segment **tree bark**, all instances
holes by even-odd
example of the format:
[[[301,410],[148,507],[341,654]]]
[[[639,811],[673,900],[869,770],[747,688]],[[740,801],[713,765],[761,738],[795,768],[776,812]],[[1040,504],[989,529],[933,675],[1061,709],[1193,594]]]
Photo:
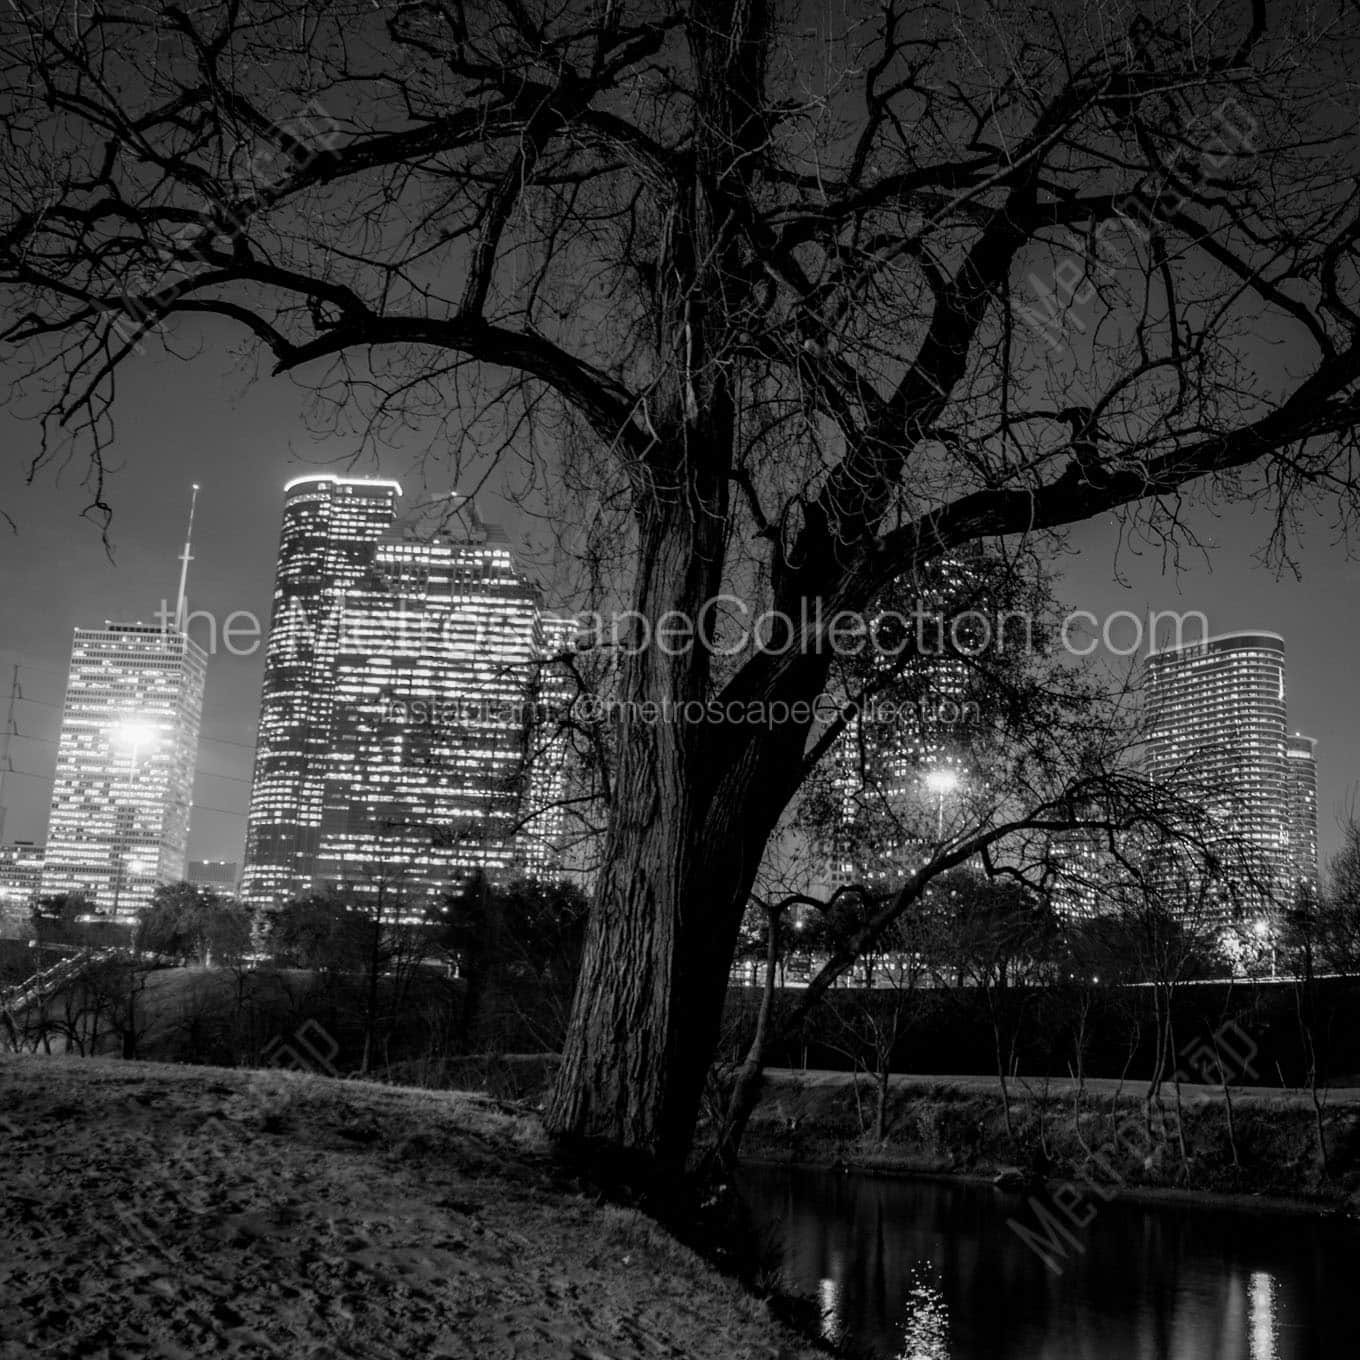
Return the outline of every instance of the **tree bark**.
[[[697,649],[673,657],[651,646],[626,659],[620,684],[619,753],[605,863],[592,912],[559,1074],[544,1118],[548,1130],[564,1144],[595,1145],[673,1170],[687,1159],[721,1017],[740,922],[766,842],[799,781],[805,727],[686,720],[677,706],[708,699],[709,659]],[[646,518],[643,573],[634,607],[642,617],[657,620],[672,610],[694,619],[719,588],[710,570],[721,558],[722,518],[699,506],[660,504]],[[815,655],[792,658],[777,677],[779,699],[815,698],[825,678],[827,659]]]
[[[719,1175],[727,1179],[735,1172],[741,1143],[748,1123],[763,1090],[766,1053],[780,960],[780,931],[782,912],[776,908],[769,911],[764,983],[754,1036],[745,1058],[736,1075],[722,1127],[718,1132],[714,1154],[714,1164]]]
[[[686,777],[694,752],[681,750],[702,735],[661,724],[633,729],[622,744],[610,849],[591,918],[559,1075],[544,1119],[549,1131],[568,1145],[603,1145],[673,1172],[688,1156],[710,1060],[717,1040],[737,933],[765,841],[792,790],[788,777],[772,780],[767,759],[777,744],[731,733],[727,744],[746,748],[710,794],[703,779]]]

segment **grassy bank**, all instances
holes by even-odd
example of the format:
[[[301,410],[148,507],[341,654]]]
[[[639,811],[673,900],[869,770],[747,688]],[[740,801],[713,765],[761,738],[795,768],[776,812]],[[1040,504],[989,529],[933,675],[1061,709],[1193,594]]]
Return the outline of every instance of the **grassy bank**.
[[[1322,1118],[1327,1158],[1326,1175],[1319,1156],[1315,1113],[1307,1093],[1255,1089],[1233,1092],[1230,1105],[1217,1088],[1182,1085],[1178,1120],[1175,1088],[1165,1087],[1162,1107],[1148,1111],[1145,1086],[1113,1082],[1013,1084],[1010,1099],[1010,1132],[997,1081],[989,1078],[894,1078],[890,1088],[883,1139],[876,1137],[876,1088],[862,1078],[857,1095],[849,1074],[773,1071],[750,1123],[742,1154],[757,1159],[881,1171],[988,1177],[1015,1167],[1026,1176],[1058,1181],[1087,1179],[1135,1193],[1172,1191],[1291,1200],[1320,1207],[1360,1209],[1360,1091],[1330,1092]]]
[[[234,1360],[362,1357],[366,1360],[512,1355],[564,1360],[628,1360],[666,1356],[795,1358],[813,1354],[773,1320],[767,1310],[638,1213],[605,1206],[579,1193],[552,1165],[536,1120],[474,1096],[332,1080],[304,1073],[194,1068],[93,1059],[2,1056],[0,1068],[0,1357],[225,1356]]]

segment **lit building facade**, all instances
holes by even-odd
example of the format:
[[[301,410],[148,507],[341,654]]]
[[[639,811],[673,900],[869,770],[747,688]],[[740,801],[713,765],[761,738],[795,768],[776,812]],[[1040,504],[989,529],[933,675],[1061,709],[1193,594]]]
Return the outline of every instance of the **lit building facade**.
[[[872,698],[865,704],[863,715],[852,718],[825,758],[831,799],[828,873],[833,883],[859,883],[877,889],[892,887],[912,871],[947,829],[970,776],[967,751],[978,717],[971,668],[950,648],[948,620],[952,611],[979,593],[978,557],[949,558],[935,565],[921,588],[894,587],[868,616],[866,646],[852,672],[861,690],[877,690],[892,704],[890,720],[878,720]],[[903,666],[898,653],[911,657]],[[973,644],[961,633],[964,648]],[[879,677],[897,671],[884,683]]]
[[[1289,823],[1290,872],[1299,894],[1308,901],[1316,901],[1319,887],[1317,832],[1317,781],[1316,740],[1296,732],[1286,739],[1287,799]]]
[[[247,900],[279,901],[309,887],[319,848],[325,777],[334,720],[335,666],[346,593],[368,569],[375,544],[394,521],[400,488],[396,481],[303,476],[286,487],[247,831],[242,887]]]
[[[158,884],[183,880],[206,670],[206,653],[177,628],[154,625],[108,623],[101,629],[76,629],[63,711],[41,889],[43,895],[78,893],[90,899],[98,913],[131,924]]]
[[[264,906],[330,887],[414,906],[444,894],[478,868],[494,876],[552,871],[556,813],[548,810],[560,772],[539,739],[554,721],[555,701],[543,662],[557,634],[499,530],[482,522],[469,502],[454,498],[401,518],[397,483],[322,476],[300,479],[287,488],[243,878],[243,896]]]
[[[1063,920],[1090,920],[1106,911],[1105,890],[1110,875],[1111,859],[1108,837],[1104,831],[1090,828],[1075,828],[1053,833],[1045,839],[1045,853],[1050,872],[1048,883],[1048,899],[1056,915]]]
[[[28,925],[32,907],[40,894],[44,857],[44,848],[31,841],[17,841],[7,844],[0,844],[0,936],[24,934]]]
[[[1287,751],[1285,643],[1278,634],[1252,631],[1222,635],[1152,653],[1147,662],[1145,771],[1160,788],[1178,788],[1207,807],[1223,825],[1225,837],[1249,857],[1234,885],[1237,910],[1284,905],[1300,848],[1292,810],[1294,801],[1291,759]],[[1312,761],[1311,858],[1316,877],[1315,767]]]

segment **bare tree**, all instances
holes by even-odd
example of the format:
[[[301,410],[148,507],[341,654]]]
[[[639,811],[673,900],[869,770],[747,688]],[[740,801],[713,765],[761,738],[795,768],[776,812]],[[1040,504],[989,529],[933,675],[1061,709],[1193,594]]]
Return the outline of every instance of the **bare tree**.
[[[675,1164],[688,1151],[738,929],[767,840],[809,769],[835,617],[976,539],[1038,544],[1075,522],[1116,511],[1173,554],[1186,537],[1186,495],[1259,497],[1273,518],[1277,553],[1297,497],[1317,487],[1352,507],[1360,327],[1355,128],[1334,104],[1357,65],[1354,7],[1191,11],[1177,5],[983,3],[970,12],[896,2],[809,12],[774,0],[439,1],[380,8],[353,0],[215,0],[201,5],[15,0],[0,21],[0,95],[9,139],[1,158],[0,273],[12,318],[0,334],[31,363],[24,399],[48,413],[38,464],[80,446],[96,515],[107,510],[103,472],[117,375],[155,337],[179,354],[234,335],[319,394],[320,409],[379,441],[417,423],[461,451],[452,475],[479,478],[500,449],[514,450],[529,503],[576,497],[565,531],[596,602],[633,607],[623,643],[664,619],[718,624],[685,647],[626,646],[615,667],[609,826],[571,1027],[546,1122],[559,1137]],[[747,606],[769,603],[791,621],[787,648],[751,644]],[[1289,373],[1261,369],[1270,343],[1289,345]]]
[[[898,921],[872,951],[874,985],[846,991],[837,995],[823,1040],[850,1058],[861,1134],[868,1130],[859,1095],[859,1074],[862,1069],[870,1079],[874,1095],[873,1135],[880,1145],[887,1138],[891,1075],[899,1046],[920,1016],[923,998],[917,989],[928,977],[924,936],[929,927],[925,915],[915,913]]]

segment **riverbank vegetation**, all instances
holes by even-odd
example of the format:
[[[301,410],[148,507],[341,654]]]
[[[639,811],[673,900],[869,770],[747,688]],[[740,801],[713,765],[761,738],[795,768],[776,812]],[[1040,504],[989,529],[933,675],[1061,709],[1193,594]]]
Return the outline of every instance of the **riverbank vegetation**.
[[[1008,1128],[995,1079],[901,1077],[891,1083],[880,1130],[876,1087],[849,1073],[773,1072],[746,1130],[742,1151],[752,1159],[893,1173],[1002,1177],[1016,1183],[1066,1182],[1099,1188],[1091,1193],[1175,1191],[1204,1195],[1268,1197],[1328,1209],[1360,1210],[1360,1088],[1331,1092],[1323,1116],[1328,1156],[1325,1168],[1318,1154],[1315,1113],[1308,1092],[1251,1088],[1226,1094],[1216,1087],[1184,1083],[1160,1107],[1148,1105],[1143,1087],[1112,1080],[1076,1082],[1042,1079],[1014,1084]]]

